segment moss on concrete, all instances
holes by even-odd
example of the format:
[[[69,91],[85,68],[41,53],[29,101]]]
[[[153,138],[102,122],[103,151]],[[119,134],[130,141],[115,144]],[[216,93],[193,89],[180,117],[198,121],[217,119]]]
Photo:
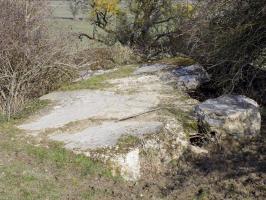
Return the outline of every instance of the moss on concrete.
[[[167,110],[175,116],[177,120],[181,122],[183,126],[184,132],[188,138],[191,134],[192,133],[194,133],[198,131],[198,124],[196,120],[191,116],[189,112],[186,112],[179,109],[173,108],[167,108]]]
[[[98,90],[110,87],[112,86],[111,84],[107,82],[107,81],[111,79],[115,79],[127,77],[131,75],[134,71],[137,66],[135,65],[126,65],[128,66],[123,66],[112,72],[100,75],[97,75],[90,78],[86,80],[84,80],[74,83],[69,83],[65,85],[64,85],[58,90],[64,91],[68,91],[84,89],[94,89]]]

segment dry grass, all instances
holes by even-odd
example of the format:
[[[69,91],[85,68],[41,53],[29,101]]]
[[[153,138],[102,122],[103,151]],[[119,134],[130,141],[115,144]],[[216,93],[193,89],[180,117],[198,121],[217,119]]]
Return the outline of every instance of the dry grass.
[[[114,45],[116,46],[108,47],[92,48],[85,50],[79,51],[75,56],[75,57],[74,61],[77,66],[80,66],[78,68],[82,70],[86,69],[95,70],[110,69],[123,65],[133,64],[140,62],[140,58],[135,54],[133,50],[128,47],[127,47],[120,45]]]
[[[107,82],[107,80],[121,78],[129,76],[132,74],[136,66],[137,65],[129,65],[125,66],[122,66],[120,67],[116,70],[112,72],[100,75],[94,76],[86,80],[84,80],[74,83],[68,83],[62,86],[62,87],[59,89],[64,91],[71,90],[90,89],[102,89],[107,88],[112,86],[111,84]]]
[[[117,178],[112,176],[110,171],[102,164],[98,162],[81,155],[76,155],[69,151],[63,148],[61,144],[52,142],[44,141],[40,143],[31,138],[27,137],[23,131],[18,129],[15,125],[19,123],[26,118],[46,106],[48,102],[35,101],[30,104],[17,116],[8,122],[4,121],[0,122],[0,199],[6,200],[11,199],[69,199],[92,199],[107,195],[104,189],[96,191],[88,185],[90,181],[96,178],[104,180],[108,180],[111,182]]]

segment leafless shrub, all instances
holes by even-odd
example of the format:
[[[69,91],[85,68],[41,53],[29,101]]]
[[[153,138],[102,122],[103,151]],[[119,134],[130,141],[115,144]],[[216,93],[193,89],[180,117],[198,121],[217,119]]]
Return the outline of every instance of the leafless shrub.
[[[141,61],[141,59],[136,50],[133,49],[127,46],[121,45],[119,42],[112,47],[111,48],[112,54],[111,54],[115,63],[118,65],[123,65],[128,64],[137,63]]]
[[[131,64],[136,63],[140,61],[140,58],[130,47],[121,45],[122,44],[115,44],[117,45],[106,47],[96,48],[92,48],[78,52],[75,56],[74,60],[75,62],[74,64],[81,70],[87,69],[94,70],[110,69],[121,65]]]
[[[129,46],[143,53],[143,55],[152,54],[156,54],[159,52],[168,50],[169,39],[175,32],[175,28],[184,18],[189,17],[193,12],[188,8],[190,4],[183,1],[167,0],[138,0],[116,1],[108,1],[90,0],[90,15],[89,19],[94,28],[93,29],[90,34],[84,33],[80,33],[80,37],[86,37],[89,39],[111,46],[118,42],[125,46]]]
[[[22,109],[25,102],[32,98],[37,97],[58,86],[59,83],[64,80],[69,79],[71,70],[62,64],[63,45],[56,39],[52,40],[49,36],[45,22],[45,19],[48,12],[45,9],[45,1],[29,0],[0,0],[0,85],[0,110],[9,118],[14,114]]]
[[[199,1],[196,14],[192,19],[182,26],[181,37],[177,37],[176,41],[182,41],[178,50],[184,51],[192,56],[196,60],[205,65],[209,73],[212,75],[212,82],[211,86],[222,93],[238,93],[247,95],[266,103],[266,70],[262,67],[265,62],[266,34],[266,28],[265,24],[266,14],[266,5],[264,0],[208,0],[206,1]]]

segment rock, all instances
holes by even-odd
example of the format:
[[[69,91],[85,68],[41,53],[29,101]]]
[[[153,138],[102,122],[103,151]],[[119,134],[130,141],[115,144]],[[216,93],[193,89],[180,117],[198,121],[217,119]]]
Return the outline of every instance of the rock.
[[[172,73],[174,76],[176,80],[176,84],[178,88],[188,90],[194,90],[202,84],[207,82],[211,79],[210,78],[208,74],[203,67],[197,64],[191,66],[176,68],[178,69],[173,70]]]
[[[195,107],[195,112],[201,126],[210,133],[223,137],[227,135],[232,135],[237,138],[245,138],[251,136],[257,135],[260,131],[261,125],[261,116],[259,110],[259,105],[253,100],[244,96],[230,95],[226,95],[214,99],[210,99],[200,104]]]
[[[117,165],[117,170],[120,171],[120,174],[125,180],[130,181],[136,181],[140,179],[141,175],[140,156],[139,154],[140,152],[138,148],[132,150],[127,153],[123,155],[120,155],[116,158],[112,160],[114,163],[114,165]]]
[[[152,74],[163,70],[168,68],[170,66],[166,64],[146,64],[144,65],[143,65],[134,72],[135,75],[148,74]]]

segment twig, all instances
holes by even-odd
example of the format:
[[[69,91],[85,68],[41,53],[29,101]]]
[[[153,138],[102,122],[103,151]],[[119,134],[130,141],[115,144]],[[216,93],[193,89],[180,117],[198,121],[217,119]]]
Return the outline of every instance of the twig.
[[[155,109],[154,109],[147,111],[134,115],[127,117],[117,120],[117,122],[124,121],[137,117],[138,117],[145,114],[153,112],[164,108],[157,108]]]

